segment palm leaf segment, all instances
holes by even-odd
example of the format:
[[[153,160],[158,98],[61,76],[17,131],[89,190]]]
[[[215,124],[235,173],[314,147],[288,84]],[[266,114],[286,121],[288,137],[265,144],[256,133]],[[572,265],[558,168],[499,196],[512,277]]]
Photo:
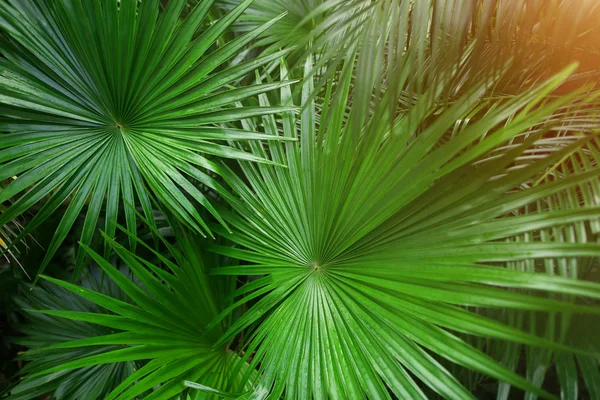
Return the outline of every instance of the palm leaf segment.
[[[44,346],[24,356],[28,358],[51,355],[61,351],[77,353],[81,349],[87,349],[87,354],[29,368],[27,381],[46,380],[57,374],[74,373],[91,368],[102,369],[112,368],[117,363],[142,363],[140,367],[109,389],[103,399],[135,399],[142,395],[146,399],[163,399],[174,398],[184,391],[191,390],[194,398],[216,398],[196,396],[210,390],[214,393],[244,393],[246,384],[239,379],[247,373],[247,364],[225,346],[214,346],[229,325],[229,321],[219,324],[209,331],[204,329],[231,300],[226,297],[235,289],[235,280],[229,277],[209,277],[203,259],[196,246],[197,237],[186,233],[182,227],[178,245],[174,247],[163,240],[170,253],[168,258],[149,248],[158,262],[154,264],[133,254],[105,235],[106,240],[131,271],[139,284],[134,283],[131,277],[114,267],[91,249],[86,248],[92,258],[123,294],[120,298],[112,293],[104,293],[96,288],[87,288],[48,277],[43,278],[72,292],[71,296],[80,297],[93,303],[98,310],[89,311],[44,309],[46,305],[37,306],[43,316],[73,323],[81,322],[100,327],[94,336]],[[190,386],[203,387],[204,391],[188,389],[186,380]],[[79,385],[85,387],[86,383],[78,380]]]
[[[279,15],[286,13],[281,22],[268,31],[256,44],[268,47],[279,48],[293,45],[301,48],[308,45],[312,40],[314,46],[319,47],[326,43],[331,46],[333,42],[341,41],[343,35],[347,45],[359,29],[359,23],[372,6],[371,1],[359,0],[297,0],[293,1],[279,0],[256,0],[232,26],[232,32],[244,33],[252,30]],[[230,10],[238,6],[242,2],[239,0],[217,0],[217,5],[226,10]]]
[[[5,131],[0,142],[0,180],[17,176],[0,194],[0,203],[15,196],[20,196],[0,218],[0,226],[21,214],[43,199],[49,197],[26,230],[35,228],[69,198],[69,205],[47,253],[42,269],[53,255],[84,206],[88,206],[81,240],[89,245],[102,205],[106,207],[106,233],[114,234],[119,205],[125,202],[127,226],[135,233],[134,205],[140,206],[149,220],[154,198],[189,226],[200,232],[210,232],[193,203],[199,203],[221,221],[215,210],[194,182],[199,182],[226,195],[225,189],[212,177],[222,172],[209,157],[215,156],[268,162],[218,142],[222,140],[271,139],[253,132],[219,127],[221,123],[255,115],[277,112],[279,108],[231,107],[238,101],[281,86],[286,83],[251,86],[222,91],[224,86],[283,54],[278,53],[225,68],[223,64],[276,21],[271,22],[215,49],[215,42],[251,2],[247,0],[204,30],[202,24],[211,6],[212,1],[203,1],[181,20],[186,0],[170,1],[161,13],[159,1],[75,0],[2,0],[0,10],[1,52],[7,58],[0,60],[0,131]],[[83,255],[80,251],[77,271],[81,269]]]
[[[20,355],[19,359],[28,362],[21,371],[25,374],[31,374],[65,362],[118,349],[116,345],[104,345],[92,347],[60,348],[49,351],[39,351],[40,348],[66,342],[110,334],[111,328],[79,321],[75,321],[34,312],[26,313],[26,323],[17,327],[25,336],[13,340],[31,350]],[[140,363],[134,361],[86,367],[74,370],[66,370],[47,375],[35,377],[26,377],[11,389],[11,400],[33,399],[52,391],[56,399],[88,398],[93,399],[103,398],[107,395],[139,367]],[[53,284],[43,284],[26,291],[25,295],[17,300],[20,307],[24,309],[48,309],[56,311],[70,311],[86,313],[98,313],[107,316],[108,312],[95,304],[79,297],[72,295],[66,290]],[[80,285],[87,290],[93,290],[122,301],[129,301],[119,287],[109,280],[103,279],[100,268],[94,268],[84,273]],[[124,270],[128,278],[132,279],[131,274]]]
[[[545,378],[555,369],[563,397],[572,399],[585,398],[585,389],[591,398],[600,396],[600,389],[597,384],[600,378],[599,360],[593,355],[573,354],[566,352],[556,352],[546,348],[521,346],[517,343],[496,340],[478,343],[505,365],[514,370],[524,364],[527,377],[538,386],[550,380]],[[597,135],[587,140],[582,140],[581,130],[589,128],[577,107],[565,107],[548,119],[554,128],[532,146],[525,150],[510,168],[515,171],[535,163],[553,152],[569,147],[573,150],[547,167],[544,173],[522,181],[518,190],[527,190],[533,187],[562,180],[569,180],[572,174],[597,168],[600,155],[598,151],[600,141]],[[598,350],[600,343],[584,332],[597,329],[599,318],[594,315],[580,315],[568,313],[551,313],[542,319],[538,312],[525,310],[482,309],[477,311],[516,327],[540,334],[549,339],[559,341],[582,348],[588,348],[592,354]],[[511,214],[524,216],[539,213],[549,214],[553,213],[590,210],[597,206],[598,179],[592,179],[549,194]],[[597,239],[600,226],[597,218],[550,226],[517,234],[506,240],[512,242],[540,242],[553,243],[557,241],[583,244]],[[506,263],[506,268],[531,272],[540,271],[574,279],[585,277],[594,281],[592,273],[599,258],[550,257],[539,260],[529,259],[514,260]],[[511,393],[510,384],[500,383],[498,391],[498,399],[507,399]],[[514,144],[510,143],[494,150],[484,162],[490,162],[499,154],[507,151]],[[564,300],[570,299],[569,295],[561,295]],[[593,103],[586,102],[593,110]],[[525,398],[534,398],[530,394]]]
[[[300,139],[300,148],[271,142],[269,150],[275,160],[289,165],[288,169],[241,163],[249,186],[240,181],[236,187],[241,199],[233,203],[235,213],[224,214],[234,233],[218,230],[243,248],[212,246],[213,251],[254,263],[249,265],[218,268],[216,274],[263,275],[238,293],[247,295],[224,313],[252,299],[260,299],[223,337],[226,342],[243,331],[251,339],[243,348],[263,374],[254,394],[259,398],[299,397],[332,398],[390,398],[390,391],[399,398],[427,398],[432,391],[446,398],[473,398],[472,393],[442,365],[447,361],[544,397],[553,396],[461,338],[462,334],[566,351],[566,346],[471,311],[467,307],[598,314],[598,308],[573,304],[577,295],[600,299],[600,287],[591,283],[504,268],[506,263],[527,260],[534,265],[561,257],[569,257],[577,277],[577,261],[600,255],[600,246],[592,240],[568,241],[559,236],[541,237],[536,232],[565,224],[588,224],[600,214],[597,204],[560,209],[535,206],[547,196],[598,183],[598,151],[592,144],[588,159],[579,161],[566,179],[544,180],[548,169],[575,152],[594,137],[583,136],[522,168],[512,168],[525,151],[543,139],[539,123],[572,98],[568,97],[541,102],[571,71],[566,71],[525,94],[484,109],[479,104],[492,80],[483,80],[450,105],[435,105],[444,89],[441,83],[427,91],[406,115],[393,116],[391,88],[369,115],[366,100],[370,90],[357,86],[348,116],[349,84],[371,83],[369,73],[352,78],[353,61],[348,62],[338,83],[329,85],[318,124],[314,104],[308,103],[299,121],[288,112],[279,126],[272,116],[262,121],[268,133],[290,137]],[[572,302],[561,302],[539,294],[542,289],[569,296]],[[511,145],[486,163],[479,162],[492,150],[511,140]],[[395,71],[397,86],[402,88],[408,75]],[[312,91],[310,80],[304,87],[302,101],[309,99]],[[291,92],[283,87],[280,97],[291,105]],[[523,183],[532,179],[540,184],[515,191]],[[368,68],[373,59],[368,52],[362,65]],[[511,240],[527,232],[530,241]],[[256,155],[265,155],[264,149],[252,146]],[[268,96],[262,96],[261,103],[268,106]],[[309,59],[305,72],[313,68]]]
[[[17,246],[13,246],[11,243],[14,238],[19,236],[19,234],[23,229],[23,227],[19,221],[15,219],[0,226],[0,254],[4,253],[4,259],[9,263],[13,261],[20,267],[25,275],[29,277],[27,272],[21,264],[18,257],[22,254],[21,249]],[[0,204],[0,215],[7,211],[7,206]],[[23,241],[22,243],[24,248],[28,249],[27,243]],[[0,183],[0,194],[5,186]]]

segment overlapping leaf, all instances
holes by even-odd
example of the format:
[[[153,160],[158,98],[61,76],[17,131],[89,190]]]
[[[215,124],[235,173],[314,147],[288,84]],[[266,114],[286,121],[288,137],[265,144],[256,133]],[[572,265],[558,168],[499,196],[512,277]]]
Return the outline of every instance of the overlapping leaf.
[[[290,46],[295,46],[304,51],[309,46],[337,43],[341,46],[344,42],[350,45],[352,36],[360,29],[360,21],[364,19],[373,5],[370,1],[358,0],[347,1],[333,0],[300,0],[296,1],[282,0],[256,0],[232,26],[233,32],[244,33],[252,30],[282,13],[286,14],[281,23],[269,30],[263,38],[257,41],[256,45],[276,48],[284,48]],[[218,6],[226,10],[231,10],[240,4],[241,0],[217,0]]]
[[[19,260],[19,257],[22,253],[20,247],[11,245],[14,238],[18,237],[23,228],[20,222],[16,220],[14,220],[1,226],[0,227],[0,253],[5,253],[4,256],[5,260],[9,263],[14,262],[24,271],[27,276],[27,272],[23,268]],[[8,208],[0,203],[0,215],[6,211]],[[26,249],[28,247],[27,243],[23,243],[23,247]],[[3,189],[3,185],[0,184],[0,194]]]
[[[526,376],[540,387],[545,381],[547,376],[555,368],[563,398],[576,399],[579,395],[586,397],[580,392],[583,387],[592,399],[599,394],[595,378],[600,374],[599,359],[593,355],[574,355],[563,352],[554,352],[548,349],[526,348]],[[546,319],[540,319],[540,315],[534,312],[498,310],[488,310],[489,314],[514,326],[542,334],[549,339],[588,349],[591,354],[598,353],[600,342],[582,332],[593,330],[598,319],[569,313],[553,313]],[[600,159],[598,138],[594,137],[575,150],[566,154],[533,179],[521,183],[522,190],[559,180],[568,179],[572,174],[596,168]],[[598,206],[598,180],[594,179],[556,192],[513,213],[517,215],[527,215],[533,209],[551,213],[560,210],[574,210],[582,207],[593,208]],[[520,234],[508,240],[516,242],[528,242],[532,241],[582,243],[598,240],[598,217],[588,220],[554,226]],[[539,268],[549,274],[572,279],[583,279],[589,276],[597,262],[597,258],[562,257],[541,259],[537,263],[532,260],[513,261],[507,264],[510,269],[532,272]],[[571,146],[582,138],[573,134],[574,128],[570,122],[556,128],[556,133],[538,142],[538,146],[532,146],[511,168],[519,169],[567,146]],[[500,342],[487,343],[491,353],[496,354],[503,363],[513,369],[517,367],[522,352],[519,345]],[[505,400],[510,394],[510,385],[504,384],[500,388],[498,397]],[[561,295],[564,300],[572,300],[570,295]],[[581,374],[576,373],[579,367]]]
[[[474,398],[478,382],[492,377],[498,398],[505,398],[517,388],[527,392],[527,398],[553,397],[542,389],[546,372],[555,367],[564,398],[577,398],[578,381],[584,381],[591,396],[598,394],[598,346],[583,322],[599,320],[600,286],[583,280],[600,254],[598,239],[600,174],[597,125],[598,93],[584,91],[557,97],[556,90],[572,76],[573,66],[559,73],[534,62],[518,76],[502,73],[522,68],[522,63],[510,64],[513,46],[495,47],[515,32],[543,37],[550,25],[534,24],[538,14],[522,14],[542,2],[452,1],[256,1],[236,26],[247,34],[222,47],[212,44],[250,2],[224,1],[236,7],[209,28],[198,27],[211,2],[203,2],[178,24],[184,1],[171,1],[162,13],[155,2],[14,0],[0,15],[0,24],[11,39],[3,41],[2,77],[13,85],[0,89],[8,141],[0,142],[1,171],[17,175],[11,194],[19,194],[15,216],[51,192],[33,227],[73,194],[54,246],[58,244],[76,214],[89,202],[83,241],[92,236],[102,204],[107,204],[106,241],[141,280],[142,290],[91,249],[89,254],[129,297],[127,302],[54,279],[50,280],[112,312],[44,311],[45,315],[100,325],[111,333],[48,347],[30,355],[94,348],[94,355],[36,367],[27,382],[41,382],[55,375],[124,363],[148,361],[107,397],[132,399],[157,386],[148,398],[238,396],[253,384],[253,390],[239,398]],[[208,277],[194,239],[178,233],[179,249],[170,247],[174,261],[156,252],[158,266],[133,254],[112,239],[120,202],[141,206],[148,219],[152,196],[196,231],[209,232],[188,196],[205,206],[223,224],[213,229],[238,245],[211,247],[213,251],[251,263],[218,268],[212,274],[255,276],[239,289],[230,276]],[[274,51],[289,42],[318,51],[318,69],[342,48],[352,50],[318,96],[312,88],[313,60],[306,61],[303,92],[297,100],[285,83],[269,83],[215,93],[221,87],[261,65],[276,62],[281,52],[218,70],[253,39]],[[233,209],[216,212],[195,187],[197,181],[223,193]],[[508,81],[532,88],[513,97],[489,90]],[[211,155],[240,159],[243,178],[211,159]],[[95,7],[91,30],[75,21],[86,6]],[[133,248],[136,242],[134,208],[129,208],[125,217]],[[261,107],[228,108],[255,94]],[[232,197],[211,175],[222,174],[235,189]],[[284,11],[289,11],[279,30],[268,22]],[[242,130],[216,125],[241,119]],[[267,148],[258,142],[240,145],[244,139],[268,140]],[[525,360],[525,376],[517,374],[519,360]],[[303,108],[299,117],[292,113],[295,103]],[[269,166],[266,159],[289,167]],[[103,167],[108,174],[92,178]],[[50,178],[34,179],[47,170]],[[271,115],[282,110],[282,121]],[[279,88],[279,96],[264,93]]]

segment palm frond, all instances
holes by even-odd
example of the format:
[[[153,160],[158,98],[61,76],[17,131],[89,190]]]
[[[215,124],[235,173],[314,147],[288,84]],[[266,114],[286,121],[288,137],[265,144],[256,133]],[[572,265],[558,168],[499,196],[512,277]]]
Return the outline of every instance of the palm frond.
[[[540,387],[548,374],[554,372],[560,382],[564,398],[577,398],[580,390],[584,387],[592,399],[598,391],[594,380],[589,377],[600,374],[599,359],[594,356],[574,355],[570,353],[537,348],[527,348],[522,353],[520,345],[502,342],[487,343],[492,354],[496,354],[501,361],[510,368],[515,369],[524,355],[527,375],[530,380]],[[559,152],[583,139],[582,145],[564,153],[563,157],[528,181],[522,182],[519,191],[561,180],[568,180],[573,174],[598,168],[600,158],[598,137],[588,140],[582,135],[574,135],[570,123],[565,130],[557,129],[557,133],[539,141],[537,146],[532,146],[513,167],[517,170],[555,152]],[[484,310],[486,314],[520,328],[526,327],[530,332],[544,335],[548,339],[587,349],[592,353],[600,349],[600,343],[589,343],[593,338],[581,333],[580,325],[588,325],[591,318],[571,313],[552,313],[545,320],[536,312],[505,310]],[[560,210],[573,210],[598,207],[598,180],[594,179],[554,193],[514,212],[515,216],[531,214],[532,209],[550,213]],[[551,242],[584,243],[598,240],[598,217],[585,220],[541,229],[517,235],[507,240],[514,242],[530,242],[534,241]],[[508,268],[524,271],[541,270],[551,275],[556,275],[571,279],[586,279],[591,271],[597,264],[597,258],[562,257],[542,259],[537,262],[526,260],[507,263]],[[498,398],[507,399],[510,393],[511,385],[501,384]],[[569,295],[557,296],[566,301],[574,301]],[[583,375],[578,377],[576,363]],[[578,383],[582,378],[583,384]]]
[[[26,336],[13,340],[19,344],[27,347],[31,350],[20,355],[17,359],[27,363],[20,371],[24,374],[33,374],[55,365],[118,349],[113,345],[68,349],[60,348],[50,351],[38,351],[47,346],[58,345],[75,340],[83,340],[111,333],[112,329],[80,321],[74,321],[28,311],[26,324],[15,327]],[[55,399],[87,398],[92,399],[103,398],[142,365],[134,361],[86,367],[69,371],[62,371],[49,375],[37,377],[26,377],[11,389],[11,399],[18,400],[32,399],[52,392]],[[72,295],[66,290],[55,285],[44,284],[26,290],[25,295],[15,300],[25,310],[46,309],[63,312],[97,313],[108,316],[107,312],[93,303]],[[82,276],[81,287],[87,290],[93,290],[122,301],[127,301],[127,297],[112,281],[103,280],[99,269],[91,269]],[[128,278],[132,278],[130,273],[123,271]]]
[[[204,329],[231,300],[226,296],[235,288],[235,279],[207,276],[208,269],[194,242],[195,236],[181,233],[177,248],[164,241],[171,253],[166,257],[153,250],[157,265],[135,255],[105,235],[106,240],[140,283],[136,286],[131,279],[90,249],[85,248],[102,270],[124,294],[122,299],[111,294],[46,277],[42,278],[72,292],[71,298],[82,297],[103,311],[56,310],[38,306],[36,312],[49,318],[57,318],[97,325],[106,332],[94,336],[56,343],[39,348],[32,356],[50,354],[57,351],[72,352],[92,348],[93,352],[78,358],[69,358],[40,366],[31,372],[27,379],[46,380],[55,375],[83,368],[111,368],[116,363],[143,362],[142,366],[131,373],[102,399],[133,399],[149,391],[143,398],[172,398],[189,389],[183,381],[195,382],[218,391],[240,393],[245,392],[245,382],[239,378],[248,369],[239,363],[239,357],[225,345],[217,347],[213,346],[229,324],[227,320],[210,330]]]
[[[202,25],[212,2],[202,2],[181,20],[180,15],[186,4],[184,0],[173,0],[159,13],[159,1],[84,1],[2,0],[0,10],[0,51],[6,58],[0,59],[0,132],[4,132],[0,145],[0,180],[17,176],[0,194],[0,203],[14,197],[14,203],[0,218],[1,226],[39,203],[44,202],[24,232],[34,230],[63,203],[68,205],[40,270],[44,269],[82,210],[87,210],[81,241],[89,245],[103,205],[106,217],[105,231],[111,237],[114,233],[120,205],[128,204],[124,211],[127,227],[135,233],[134,205],[141,207],[147,219],[152,221],[151,204],[156,201],[198,232],[211,234],[195,205],[199,204],[223,222],[211,203],[194,183],[198,182],[227,196],[227,191],[213,175],[223,173],[211,158],[220,157],[271,162],[227,145],[223,140],[273,140],[255,132],[225,128],[219,124],[248,117],[279,112],[281,107],[235,107],[236,102],[288,84],[287,82],[224,89],[230,82],[285,53],[281,52],[224,68],[223,64],[273,24],[274,20],[218,48],[214,43],[251,2],[247,0],[210,26]],[[82,271],[84,253],[80,251],[75,276]]]
[[[600,255],[600,247],[594,238],[575,243],[553,236],[542,240],[539,231],[572,224],[589,227],[600,214],[598,205],[578,204],[572,208],[547,208],[535,206],[546,197],[599,182],[600,172],[595,161],[563,178],[517,190],[523,183],[544,175],[558,162],[597,138],[589,134],[574,138],[570,144],[522,168],[513,170],[516,160],[542,140],[547,129],[538,129],[543,121],[578,95],[547,98],[575,69],[571,67],[525,93],[488,108],[481,105],[489,88],[499,79],[487,74],[451,103],[444,100],[446,86],[451,85],[460,69],[447,68],[444,80],[422,81],[424,93],[406,114],[392,114],[397,88],[406,85],[407,76],[420,70],[409,68],[415,56],[411,51],[400,58],[408,72],[394,81],[378,104],[370,107],[370,95],[380,79],[370,75],[370,65],[383,65],[378,49],[357,58],[358,77],[353,78],[353,60],[347,61],[339,82],[329,85],[318,125],[314,102],[306,104],[299,121],[289,112],[280,123],[284,137],[300,139],[300,147],[271,142],[268,149],[274,160],[288,165],[288,170],[241,162],[246,181],[234,185],[240,198],[232,202],[233,212],[223,214],[234,231],[216,230],[241,247],[211,246],[212,251],[253,263],[216,269],[216,275],[261,275],[231,309],[259,296],[264,296],[230,328],[222,341],[229,341],[243,330],[251,330],[252,338],[244,350],[263,374],[255,392],[256,398],[312,396],[316,398],[390,398],[390,392],[399,398],[427,398],[423,386],[446,398],[472,398],[472,394],[432,355],[543,397],[553,398],[533,379],[523,378],[459,336],[463,334],[566,352],[577,351],[551,338],[503,323],[472,310],[487,309],[529,310],[544,313],[598,313],[598,307],[584,304],[580,298],[600,299],[600,286],[588,282],[507,268],[507,263],[525,261],[536,265],[544,260],[589,259]],[[280,135],[275,118],[263,118],[267,134]],[[514,145],[486,163],[487,154],[511,141]],[[345,111],[351,82],[356,88],[348,116]],[[303,88],[302,101],[311,98],[312,85],[309,79]],[[285,87],[279,95],[286,105],[292,103],[291,92]],[[543,295],[545,291],[569,297],[569,301]],[[256,156],[267,154],[264,148],[252,146]],[[510,240],[529,233],[529,242]],[[262,104],[269,105],[268,96],[260,95]],[[516,212],[529,206],[527,216]],[[313,70],[310,58],[304,71]],[[255,122],[245,121],[249,130]]]

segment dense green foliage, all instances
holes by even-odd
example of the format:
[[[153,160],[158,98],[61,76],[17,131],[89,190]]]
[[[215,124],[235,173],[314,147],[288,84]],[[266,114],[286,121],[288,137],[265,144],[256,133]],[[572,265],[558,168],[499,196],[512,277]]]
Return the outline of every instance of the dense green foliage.
[[[194,399],[217,398],[414,399],[527,398],[600,398],[600,285],[597,268],[600,251],[600,89],[596,88],[600,71],[590,67],[599,30],[587,20],[600,13],[600,7],[584,1],[575,15],[564,2],[479,0],[317,0],[0,0],[0,252],[12,263],[0,266],[6,295],[1,302],[11,326],[10,348],[29,349],[16,355],[17,372],[7,380],[4,394],[11,399],[33,399],[45,393],[56,399]]]

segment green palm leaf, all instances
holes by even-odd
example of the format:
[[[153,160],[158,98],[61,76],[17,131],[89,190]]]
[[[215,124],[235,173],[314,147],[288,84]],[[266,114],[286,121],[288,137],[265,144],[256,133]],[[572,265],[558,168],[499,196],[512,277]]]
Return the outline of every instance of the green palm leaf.
[[[600,249],[600,142],[597,119],[600,91],[573,81],[592,76],[563,59],[556,63],[536,46],[558,32],[573,46],[580,28],[555,30],[548,15],[567,16],[569,10],[555,2],[364,0],[219,0],[227,12],[213,22],[212,1],[0,0],[0,135],[0,180],[13,179],[1,194],[0,227],[40,204],[31,223],[12,242],[37,227],[63,204],[68,206],[41,269],[50,261],[81,211],[87,208],[75,272],[78,276],[89,255],[111,282],[77,285],[45,276],[54,286],[33,289],[32,319],[46,324],[26,327],[25,379],[12,393],[14,398],[32,398],[36,392],[54,391],[57,397],[237,399],[483,398],[491,393],[500,400],[524,391],[526,399],[555,398],[547,380],[555,373],[562,398],[600,397],[600,343],[595,336],[600,314],[600,285],[594,283]],[[161,238],[169,254],[151,248],[138,236],[137,221],[146,221],[156,241],[160,237],[153,214],[156,205],[176,217],[174,245]],[[88,247],[104,210],[104,257]],[[112,251],[125,263],[127,272],[106,261]],[[208,244],[191,232],[228,239]],[[304,80],[295,93],[289,85],[297,75]],[[116,237],[117,228],[125,232],[128,249]],[[256,84],[239,86],[254,71]],[[252,60],[246,56],[257,48],[266,51]],[[152,258],[139,256],[138,246],[147,248]],[[298,52],[279,51],[292,44]],[[229,204],[218,204],[217,193]]]
[[[526,260],[533,265],[566,257],[586,259],[600,255],[600,247],[594,239],[571,243],[553,235],[542,241],[538,231],[565,225],[592,224],[600,214],[597,204],[548,210],[537,203],[551,195],[597,183],[600,176],[597,161],[577,165],[565,179],[539,181],[556,163],[587,145],[595,136],[576,136],[571,143],[521,168],[512,168],[522,155],[543,140],[543,121],[577,96],[547,97],[574,69],[566,70],[528,92],[483,109],[484,95],[497,78],[487,75],[451,104],[443,101],[444,84],[454,80],[452,73],[437,81],[406,114],[390,114],[398,87],[387,91],[379,105],[369,108],[369,93],[378,86],[369,64],[381,59],[377,52],[360,54],[358,76],[352,77],[353,60],[346,62],[340,81],[329,85],[318,124],[314,103],[306,104],[299,120],[287,112],[281,122],[283,137],[300,138],[300,147],[271,142],[268,149],[274,160],[288,164],[288,170],[241,162],[248,185],[241,181],[235,187],[240,199],[232,202],[234,212],[223,214],[234,232],[216,229],[241,247],[211,246],[212,251],[254,263],[216,269],[216,275],[264,275],[239,294],[248,293],[221,316],[257,296],[260,300],[234,324],[221,341],[229,341],[242,331],[250,330],[251,340],[243,349],[262,372],[255,397],[390,398],[389,390],[399,398],[427,398],[423,386],[446,398],[472,398],[472,394],[432,355],[535,394],[550,398],[535,379],[525,379],[461,338],[462,334],[569,352],[573,349],[547,337],[509,325],[475,312],[471,308],[529,310],[547,313],[598,313],[600,309],[574,300],[581,296],[599,300],[600,286],[585,282],[505,268],[508,263]],[[274,117],[266,117],[262,120],[268,134],[281,135]],[[569,302],[543,296],[545,290],[569,297]],[[303,88],[302,100],[310,99],[312,88],[310,79]],[[291,106],[291,91],[283,87],[280,98]],[[348,116],[349,88],[354,78],[356,86]],[[489,153],[510,141],[511,145],[488,160]],[[516,192],[515,188],[531,180],[541,183]],[[527,242],[510,240],[527,233],[533,238]],[[403,86],[410,71],[391,83]],[[408,51],[403,67],[409,68],[414,55]],[[267,154],[263,148],[252,146],[256,156]],[[261,95],[261,103],[268,106],[268,96]],[[518,212],[525,208],[531,209],[527,216]],[[306,73],[313,68],[309,58]],[[245,121],[249,130],[255,122]]]
[[[145,393],[145,398],[172,398],[187,390],[184,380],[198,383],[217,392],[244,392],[245,382],[238,377],[248,369],[239,363],[239,357],[224,345],[217,348],[213,346],[230,323],[226,320],[209,331],[204,328],[231,301],[226,295],[234,289],[235,279],[207,276],[208,269],[195,245],[196,237],[188,234],[180,226],[179,247],[174,247],[166,242],[171,254],[167,257],[150,249],[156,258],[158,266],[135,255],[106,236],[106,240],[132,272],[139,284],[134,284],[131,279],[90,249],[86,249],[102,270],[124,294],[121,298],[108,293],[86,288],[48,277],[43,278],[72,292],[71,298],[80,296],[104,311],[62,310],[43,309],[39,304],[37,312],[52,318],[65,319],[100,326],[106,333],[76,340],[56,342],[38,349],[26,357],[64,352],[76,352],[81,348],[94,350],[84,355],[41,365],[27,371],[29,380],[46,380],[57,374],[91,368],[110,368],[116,363],[143,362],[142,366],[131,373],[102,398],[107,399],[133,399]],[[170,272],[164,270],[158,265],[164,265]],[[80,385],[85,386],[85,382],[77,381]]]
[[[373,5],[371,1],[359,0],[346,1],[334,0],[255,0],[239,19],[232,26],[232,32],[242,34],[257,28],[273,18],[285,13],[282,21],[267,32],[264,37],[257,41],[256,45],[275,49],[296,46],[305,53],[308,47],[320,47],[326,44],[330,46],[335,43],[341,47],[347,45],[352,42],[351,38],[361,30],[361,23],[366,18]],[[217,0],[216,5],[225,10],[231,10],[240,5],[241,0]]]
[[[231,82],[285,53],[277,53],[227,67],[226,62],[273,24],[274,20],[218,48],[214,46],[217,40],[252,1],[247,0],[208,27],[202,24],[211,6],[211,1],[202,2],[181,20],[185,0],[171,1],[163,11],[159,12],[159,1],[75,0],[46,1],[42,0],[2,1],[0,11],[0,50],[7,59],[0,60],[0,106],[3,116],[0,122],[0,131],[4,131],[0,145],[0,180],[17,176],[0,194],[0,203],[17,196],[15,202],[0,218],[0,226],[44,200],[42,207],[29,224],[26,231],[36,228],[63,203],[69,203],[40,269],[44,269],[83,208],[87,209],[81,240],[89,245],[102,207],[105,207],[107,235],[113,236],[120,204],[127,204],[125,215],[128,228],[135,233],[134,206],[140,206],[148,220],[152,221],[151,206],[155,200],[196,231],[211,234],[195,206],[199,204],[223,222],[211,203],[197,187],[196,181],[227,196],[227,191],[213,175],[223,173],[211,158],[220,157],[271,162],[227,145],[224,141],[274,139],[251,131],[222,127],[221,123],[282,111],[281,107],[235,107],[236,102],[288,84],[284,82],[222,90]],[[75,276],[82,270],[84,253],[80,251]]]
[[[76,340],[83,340],[102,335],[110,334],[111,329],[83,322],[64,319],[36,313],[27,313],[27,322],[16,328],[26,336],[13,340],[19,344],[27,347],[31,350],[22,354],[18,358],[28,363],[20,370],[24,374],[32,374],[52,366],[96,354],[115,350],[117,346],[109,345],[66,349],[60,348],[50,351],[40,352],[40,348]],[[18,400],[33,399],[50,392],[58,399],[90,398],[89,399],[103,398],[142,365],[136,362],[123,362],[114,364],[86,367],[69,371],[62,371],[36,378],[26,377],[11,389],[11,399]],[[88,301],[72,295],[66,290],[55,285],[44,284],[26,291],[24,297],[16,299],[23,309],[49,309],[59,311],[98,313],[108,315],[102,308]],[[81,287],[89,290],[93,290],[123,301],[128,299],[113,282],[103,280],[99,269],[92,269],[90,273],[86,273],[82,276]],[[130,279],[131,275],[124,271]]]
[[[600,374],[598,359],[593,356],[574,356],[568,353],[536,348],[528,348],[524,351],[526,359],[526,373],[530,380],[541,386],[547,375],[555,368],[562,390],[562,398],[577,399],[580,388],[578,382],[581,378],[591,397],[597,393],[595,379],[588,377]],[[600,348],[598,343],[588,343],[594,339],[581,332],[581,326],[594,326],[593,320],[597,319],[569,313],[553,313],[544,321],[536,312],[496,310],[483,310],[488,314],[520,328],[526,327],[532,332],[542,334],[549,339],[586,349],[593,353]],[[535,187],[541,184],[563,179],[569,179],[570,175],[597,166],[600,155],[598,151],[598,137],[585,143],[578,149],[566,154],[537,179],[522,183],[523,188]],[[562,210],[569,212],[583,207],[592,208],[597,206],[598,180],[592,180],[555,193],[537,201],[535,205],[522,209],[518,213],[529,214],[532,207],[550,213]],[[542,269],[549,274],[575,279],[586,278],[598,260],[573,257],[546,258],[536,265],[532,260],[513,261],[507,264],[508,268],[524,271],[535,271],[536,267]],[[598,235],[598,217],[593,219],[540,229],[537,233],[540,241],[549,242],[558,241],[570,243],[585,243]],[[549,137],[527,151],[515,167],[523,167],[542,155],[558,151],[573,144],[578,138],[568,134],[569,123],[564,130],[558,127],[557,137]],[[511,368],[516,368],[520,355],[521,346],[511,343],[493,342],[487,344],[503,363]],[[527,232],[510,239],[518,242],[531,242],[535,240],[531,233]],[[498,399],[507,399],[510,393],[510,385],[501,384]],[[579,364],[582,377],[578,377],[576,363]],[[561,295],[565,301],[572,301],[569,295]],[[533,398],[530,394],[526,398]]]

